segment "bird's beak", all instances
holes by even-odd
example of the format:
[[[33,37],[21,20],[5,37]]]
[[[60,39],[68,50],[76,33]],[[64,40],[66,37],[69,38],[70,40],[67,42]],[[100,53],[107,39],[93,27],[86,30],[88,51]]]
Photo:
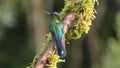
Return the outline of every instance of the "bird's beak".
[[[45,13],[49,15],[51,15],[51,13],[46,11],[42,11]]]

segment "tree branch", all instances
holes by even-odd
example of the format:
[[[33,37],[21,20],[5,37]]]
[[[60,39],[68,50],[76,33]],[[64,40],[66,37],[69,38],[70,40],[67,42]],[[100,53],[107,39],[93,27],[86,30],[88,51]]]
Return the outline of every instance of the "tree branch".
[[[55,42],[51,41],[53,42],[50,42],[49,46],[46,50],[42,55],[40,58],[39,56],[39,58],[36,62],[35,64],[35,68],[44,68],[46,64],[48,55],[54,52],[55,50]],[[64,37],[67,32],[69,25],[73,22],[71,21],[75,20],[75,13],[72,12],[67,14],[62,22],[64,26]]]
[[[36,61],[35,68],[44,68],[45,65],[47,60],[47,56],[52,53],[53,53],[55,45],[55,42],[51,41],[53,42],[50,42],[49,46],[40,58]]]

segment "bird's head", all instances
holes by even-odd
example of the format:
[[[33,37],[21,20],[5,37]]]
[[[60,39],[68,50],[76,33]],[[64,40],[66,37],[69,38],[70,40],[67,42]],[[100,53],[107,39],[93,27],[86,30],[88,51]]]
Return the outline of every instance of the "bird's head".
[[[52,13],[45,11],[44,12],[46,13],[51,16],[51,17],[55,19],[59,19],[59,14],[56,12],[50,12]]]

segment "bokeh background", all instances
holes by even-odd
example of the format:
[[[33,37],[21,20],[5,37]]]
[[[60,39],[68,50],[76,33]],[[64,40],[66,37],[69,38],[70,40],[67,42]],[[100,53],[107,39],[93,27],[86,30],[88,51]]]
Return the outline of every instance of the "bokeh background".
[[[64,6],[64,0],[0,0],[0,68],[25,68],[30,65],[31,61],[32,63],[33,58],[37,52],[44,47],[42,44],[44,42],[45,38],[45,34],[49,32],[48,28],[50,21],[50,17],[40,11],[42,10],[51,11],[49,12],[55,11],[59,12]],[[67,50],[68,54],[67,52],[66,62],[58,65],[61,68],[120,68],[120,0],[99,0],[99,6],[95,5],[95,7],[97,11],[96,18],[93,22],[93,24],[91,27],[91,29],[87,35],[83,34],[81,38],[77,40],[71,40],[71,44],[67,46],[66,45]]]

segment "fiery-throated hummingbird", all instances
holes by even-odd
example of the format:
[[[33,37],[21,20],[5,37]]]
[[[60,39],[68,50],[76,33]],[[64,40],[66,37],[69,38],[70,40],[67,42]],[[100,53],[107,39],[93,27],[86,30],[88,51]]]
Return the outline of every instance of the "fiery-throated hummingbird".
[[[63,23],[59,21],[59,16],[57,12],[52,12],[52,13],[45,11],[44,12],[50,15],[52,19],[52,20],[49,26],[49,29],[52,36],[52,42],[53,40],[56,44],[57,49],[58,53],[59,56],[62,57],[66,56],[65,42],[64,32],[63,28],[64,29]]]

